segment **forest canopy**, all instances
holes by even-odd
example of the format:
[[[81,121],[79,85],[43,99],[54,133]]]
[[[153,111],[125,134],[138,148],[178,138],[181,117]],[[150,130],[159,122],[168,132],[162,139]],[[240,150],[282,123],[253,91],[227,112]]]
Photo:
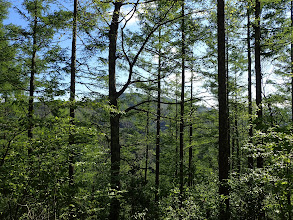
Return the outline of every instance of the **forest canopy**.
[[[293,1],[285,0],[206,0],[67,0],[63,1],[47,0],[28,0],[16,1],[0,0],[0,219],[188,219],[285,219],[292,220],[293,156],[293,33]]]

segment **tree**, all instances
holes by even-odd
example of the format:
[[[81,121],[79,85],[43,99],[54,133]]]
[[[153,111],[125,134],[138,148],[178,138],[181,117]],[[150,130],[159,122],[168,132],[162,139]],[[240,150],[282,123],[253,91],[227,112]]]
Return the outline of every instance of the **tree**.
[[[260,55],[261,51],[260,44],[261,35],[260,28],[260,1],[256,0],[255,5],[255,22],[254,26],[255,34],[255,64],[256,84],[256,104],[258,109],[257,110],[257,129],[261,129],[262,119],[263,114],[262,111],[262,87],[261,82],[262,84],[261,64]],[[263,165],[263,158],[258,156],[257,161],[257,167],[262,169]]]
[[[157,109],[156,128],[156,172],[155,183],[156,187],[155,198],[155,202],[158,202],[159,200],[159,188],[160,180],[159,182],[160,174],[160,143],[161,135],[160,137],[161,125],[161,76],[161,67],[162,69],[161,61],[162,57],[161,56],[161,29],[159,29],[159,37],[158,35],[159,41],[159,45],[158,64],[157,85]]]
[[[75,96],[76,70],[76,46],[77,30],[77,26],[78,4],[78,0],[74,0],[74,6],[72,32],[72,39],[71,60],[71,71],[70,92],[70,120],[71,128],[69,136],[69,147],[71,148],[69,151],[69,186],[71,191],[70,200],[74,197],[73,191],[74,185],[74,152],[72,148],[74,148],[75,141],[73,128],[75,124],[74,119],[75,121]],[[73,204],[72,205],[70,201],[69,206],[69,211],[70,209],[69,218],[73,220],[73,212],[72,208]]]
[[[33,125],[33,121],[34,101],[35,83],[36,65],[37,45],[37,30],[38,20],[37,22],[38,17],[37,12],[38,10],[37,1],[33,1],[34,6],[33,11],[32,10],[33,16],[32,36],[33,40],[32,45],[31,65],[30,74],[29,93],[28,115],[28,139],[31,141],[33,137],[33,131],[32,133]],[[32,152],[32,148],[30,146],[28,149],[29,156]]]
[[[228,124],[228,111],[227,88],[227,83],[225,65],[225,32],[224,5],[225,5],[223,0],[217,0],[217,19],[218,41],[218,90],[219,112],[219,168],[219,182],[220,208],[219,219],[229,219],[229,188],[228,184],[229,172],[229,163],[230,149],[229,145]]]
[[[116,111],[112,111],[110,116],[111,136],[111,189],[115,192],[120,191],[120,182],[119,178],[120,166],[120,153],[119,130],[119,123],[118,104],[117,99],[118,97],[116,87],[116,63],[117,55],[116,57],[117,44],[117,40],[119,20],[120,12],[122,4],[122,1],[115,1],[114,6],[115,7],[113,12],[112,19],[110,27],[109,36],[109,96],[109,100],[110,106]],[[115,196],[111,202],[109,219],[114,220],[119,219],[120,205],[119,201]]]
[[[184,142],[183,138],[184,134],[184,119],[185,91],[185,16],[184,6],[185,8],[185,2],[186,1],[182,0],[181,7],[181,14],[182,18],[181,22],[181,48],[182,52],[181,69],[181,90],[180,111],[180,123],[179,136],[179,140],[180,148],[179,146],[180,158],[180,176],[179,174],[180,182],[180,191],[181,201],[183,201],[183,197],[184,177],[183,169],[184,165],[183,163],[184,159]]]
[[[109,57],[108,55],[109,63],[108,67],[109,69],[109,103],[112,109],[110,116],[111,150],[111,187],[112,191],[116,192],[120,192],[120,179],[119,175],[120,171],[120,152],[119,129],[119,122],[120,114],[118,104],[118,99],[132,83],[132,79],[135,65],[139,57],[146,45],[149,40],[155,32],[157,30],[163,25],[171,22],[179,18],[175,18],[168,20],[167,16],[170,10],[174,5],[173,1],[167,10],[161,15],[160,15],[158,20],[146,35],[141,45],[134,54],[132,60],[125,50],[123,39],[124,39],[124,35],[123,31],[127,23],[125,23],[124,28],[122,28],[122,48],[123,54],[128,64],[128,78],[126,83],[122,87],[119,91],[117,91],[116,84],[116,70],[117,50],[117,42],[119,22],[119,18],[121,11],[121,7],[127,3],[124,4],[123,1],[118,0],[114,2],[114,10],[112,16],[109,33]],[[118,219],[119,215],[120,203],[116,196],[111,200],[109,219]],[[137,1],[134,5],[133,13],[135,13],[138,3]]]
[[[293,44],[292,35],[291,37],[291,42],[290,46],[291,46],[290,50],[291,56],[291,78],[292,76],[291,83],[291,99],[292,105],[291,103],[292,113],[291,111],[292,117],[291,115],[292,119],[293,122],[293,76],[292,78],[293,70]],[[293,1],[291,1],[291,6],[290,10],[291,18],[291,28],[293,28]]]
[[[250,4],[251,4],[248,0],[247,13],[247,52],[248,64],[247,62],[248,68],[248,105],[249,123],[249,135],[250,139],[251,139],[253,135],[252,120],[252,71],[251,67],[252,63],[251,58],[251,47],[250,40],[251,42],[250,35],[250,28],[251,24],[250,19]],[[254,157],[250,156],[248,158],[248,167],[252,169],[253,167],[253,158]]]

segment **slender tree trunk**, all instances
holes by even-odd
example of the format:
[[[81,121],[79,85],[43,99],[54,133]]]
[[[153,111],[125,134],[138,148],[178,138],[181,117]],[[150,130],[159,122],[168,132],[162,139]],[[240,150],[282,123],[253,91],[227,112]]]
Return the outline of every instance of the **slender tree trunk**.
[[[255,29],[255,63],[256,83],[256,104],[258,109],[257,110],[257,129],[261,129],[262,125],[262,115],[263,117],[262,108],[262,90],[261,86],[262,78],[261,69],[260,50],[261,50],[260,45],[260,34],[261,36],[260,29],[260,1],[256,0],[255,5],[255,15],[256,23],[254,27]],[[263,165],[263,157],[259,156],[257,159],[257,167],[262,169]]]
[[[248,105],[249,125],[249,143],[252,144],[253,130],[253,125],[252,127],[253,122],[252,117],[252,68],[251,49],[251,44],[250,31],[251,23],[250,19],[251,5],[251,0],[249,0],[247,4],[248,4],[247,9],[247,46],[248,66]],[[253,203],[250,198],[248,204],[248,215],[250,219],[255,219],[255,214],[253,204]],[[254,161],[252,156],[252,152],[249,152],[249,154],[247,160],[248,164],[247,164],[249,169],[253,169],[254,167]],[[252,182],[249,182],[247,186],[251,187]]]
[[[191,186],[193,185],[193,162],[192,164],[193,156],[193,149],[192,145],[193,131],[192,117],[193,111],[193,70],[191,73],[191,86],[190,97],[190,117],[189,134],[189,146],[190,144],[189,151],[189,178],[188,185]]]
[[[159,47],[158,73],[157,78],[158,82],[157,87],[158,92],[157,99],[157,110],[156,129],[156,170],[155,183],[156,187],[155,202],[158,202],[159,200],[159,190],[160,178],[159,180],[160,174],[160,134],[161,126],[160,128],[161,118],[161,44],[161,29],[159,29]]]
[[[176,134],[175,132],[176,137],[175,138],[176,142],[175,145],[176,143],[175,156],[175,176],[177,179],[178,175],[178,151],[179,153],[178,146],[178,100],[177,93],[178,77],[176,73],[176,83],[175,100],[175,104],[176,102],[175,109],[175,124]]]
[[[261,36],[260,23],[260,14],[261,16],[260,2],[261,1],[257,0],[255,2],[255,19],[256,21],[254,26],[255,32],[255,63],[256,85],[256,94],[257,116],[257,121],[256,128],[259,130],[263,129],[262,128],[262,120],[263,116],[262,107],[262,90],[261,85],[262,81],[261,64],[260,51],[261,53],[260,40]],[[259,193],[260,199],[259,197],[258,212],[258,219],[263,220],[261,219],[265,219],[265,213],[263,209],[263,205],[264,195],[262,191]],[[264,161],[262,156],[258,156],[257,159],[257,168],[263,168],[263,165]],[[263,188],[263,185],[261,184],[260,188]]]
[[[231,166],[230,164],[231,168],[230,168],[234,173],[236,170],[236,153],[237,149],[236,144],[236,131],[235,124],[236,118],[235,105],[237,104],[233,103],[234,107],[234,113],[230,116],[233,116],[232,122],[233,124],[233,126],[230,125],[230,127],[232,135],[230,136],[231,140],[230,139],[231,147]]]
[[[238,119],[238,109],[237,104],[236,102],[235,111],[235,120],[234,118],[235,135],[236,139],[235,137],[236,151],[236,162],[235,160],[236,166],[237,176],[240,177],[241,167],[241,161],[240,154],[241,152],[239,140],[239,136]],[[236,99],[237,101],[237,96]]]
[[[291,66],[290,64],[291,70],[291,103],[292,117],[291,115],[292,119],[292,123],[293,121],[293,44],[292,35],[291,38],[291,42],[290,46],[291,46],[290,50],[291,54]],[[291,11],[290,9],[291,13],[291,31],[292,33],[293,25],[293,1],[291,0]]]
[[[291,35],[291,46],[290,50],[291,54],[291,88],[291,95],[292,95],[291,99],[292,105],[291,110],[292,108],[292,123],[293,121],[293,45],[292,34]],[[287,181],[289,182],[288,186],[290,187],[288,190],[287,198],[288,206],[288,219],[291,220],[292,220],[292,212],[291,195],[291,181]],[[293,1],[291,0],[291,33],[292,33],[293,27]],[[289,175],[289,169],[288,167],[287,171],[288,177]]]
[[[226,59],[225,57],[226,63],[226,81],[227,93],[226,91],[227,99],[227,106],[228,128],[228,141],[230,150],[229,153],[231,150],[231,123],[230,119],[229,96],[230,89],[229,86],[229,51],[229,34],[228,25],[225,26],[226,36],[225,34],[226,42],[225,49],[226,55]],[[231,165],[230,169],[232,169],[233,160],[232,162],[233,157],[232,159],[231,157],[231,162],[230,167]],[[227,21],[228,23],[228,18]],[[225,20],[224,21],[225,23]]]
[[[112,108],[118,111],[118,97],[116,89],[116,58],[117,37],[118,31],[120,10],[122,5],[122,1],[118,0],[114,4],[114,10],[110,27],[109,36],[109,102]],[[120,189],[120,146],[119,133],[120,115],[116,112],[110,112],[110,123],[111,141],[110,145],[111,151],[111,163],[110,174],[111,190],[117,194]],[[110,209],[109,220],[118,220],[120,211],[120,202],[115,195],[111,200]]]
[[[252,68],[251,53],[250,34],[250,24],[251,26],[250,17],[250,1],[248,1],[247,14],[247,38],[248,64],[248,105],[249,123],[249,141],[251,144],[252,135],[253,137],[252,120]],[[248,168],[253,169],[253,158],[250,154],[248,157]]]
[[[33,124],[34,104],[34,99],[35,83],[36,65],[37,45],[37,5],[35,1],[35,7],[34,11],[35,15],[34,16],[33,35],[33,50],[31,60],[31,69],[29,93],[29,97],[28,114],[28,137],[29,141],[31,141],[33,137],[33,130],[34,122]],[[28,152],[29,157],[32,153],[32,148],[33,147],[29,146],[28,151]]]
[[[217,0],[217,18],[218,40],[218,89],[219,111],[219,157],[218,161],[219,167],[219,180],[220,184],[219,187],[219,191],[220,197],[224,196],[224,199],[220,201],[219,219],[224,220],[230,219],[229,210],[229,189],[228,185],[229,171],[230,166],[229,163],[230,148],[229,146],[228,123],[228,111],[227,88],[227,80],[225,66],[225,16],[224,7],[225,5],[223,0]]]
[[[147,113],[147,117],[146,130],[146,151],[145,155],[146,153],[145,160],[145,185],[147,182],[147,178],[148,164],[149,144],[149,122],[150,120],[149,115],[149,111],[150,107],[148,106],[150,106],[148,102]],[[148,96],[148,101],[150,100],[149,94]]]
[[[70,123],[71,127],[69,137],[69,148],[70,146],[69,155],[69,186],[71,191],[70,196],[70,203],[72,203],[72,199],[74,196],[73,192],[74,184],[74,165],[73,167],[74,161],[74,153],[73,151],[75,140],[72,129],[73,129],[75,122],[74,123],[75,117],[75,89],[76,67],[76,48],[77,26],[77,22],[78,4],[78,0],[74,0],[73,24],[72,40],[71,69],[71,74],[70,95]],[[73,219],[74,218],[71,204],[69,204],[69,219]]]
[[[184,98],[185,88],[185,17],[184,19],[185,13],[184,8],[185,2],[186,1],[182,0],[181,11],[182,21],[181,28],[182,40],[181,38],[182,56],[182,61],[181,66],[182,70],[181,75],[182,79],[181,80],[181,93],[180,112],[180,128],[179,135],[180,135],[179,139],[180,145],[179,144],[180,158],[180,176],[179,174],[180,182],[180,196],[181,202],[182,204],[183,198],[184,176],[183,169],[183,165],[184,160],[183,156],[184,144],[184,138],[183,140],[184,134],[184,108],[185,100],[184,102],[185,96]]]
[[[292,211],[291,196],[291,180],[289,176],[290,176],[290,163],[292,162],[288,162],[287,165],[287,176],[289,177],[288,180],[287,196],[287,201],[288,205],[287,210],[288,208],[288,220],[292,220]]]

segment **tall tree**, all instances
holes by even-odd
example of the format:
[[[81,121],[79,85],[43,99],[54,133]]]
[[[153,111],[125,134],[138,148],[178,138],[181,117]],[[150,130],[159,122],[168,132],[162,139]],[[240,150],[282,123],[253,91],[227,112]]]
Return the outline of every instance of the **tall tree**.
[[[73,193],[74,181],[74,150],[73,150],[75,142],[74,132],[75,118],[75,99],[76,93],[75,89],[76,77],[76,48],[77,30],[77,26],[78,4],[78,0],[74,0],[73,22],[72,31],[72,39],[71,60],[71,71],[70,92],[70,124],[71,128],[69,136],[69,148],[70,146],[69,153],[69,185],[71,193],[70,194],[70,201],[74,197]],[[69,211],[70,209],[69,217],[70,219],[74,219],[72,207],[73,207],[72,202],[72,200],[69,205]]]
[[[181,63],[181,90],[180,111],[180,124],[179,133],[179,137],[180,165],[180,171],[179,175],[180,181],[180,196],[181,202],[183,201],[183,197],[184,177],[183,169],[184,167],[184,153],[183,155],[184,149],[184,115],[185,95],[185,16],[185,12],[184,8],[185,6],[185,2],[186,1],[182,0],[181,5],[181,17],[182,15],[181,24],[181,54],[182,58]]]
[[[32,140],[33,136],[34,120],[34,107],[35,93],[37,88],[38,90],[40,86],[36,88],[36,77],[50,68],[49,64],[55,58],[47,59],[46,55],[50,54],[54,54],[53,37],[58,27],[55,26],[56,23],[50,22],[52,17],[50,13],[50,7],[51,1],[41,0],[31,0],[29,1],[24,1],[23,4],[25,10],[18,9],[19,13],[28,23],[27,29],[22,30],[22,33],[27,40],[26,44],[21,44],[22,49],[25,57],[27,56],[29,60],[29,89],[28,112],[28,120],[27,135],[29,140]],[[28,154],[31,155],[32,151],[32,146],[28,146]],[[48,76],[46,80],[48,80]]]
[[[192,117],[194,112],[193,111],[194,107],[193,106],[193,79],[194,77],[193,68],[191,68],[191,73],[190,84],[191,82],[190,89],[190,114],[189,135],[189,170],[188,185],[191,186],[193,185],[193,148],[192,144],[193,134],[193,128]],[[193,58],[192,61],[193,63]]]
[[[160,141],[161,135],[160,137],[161,125],[161,58],[162,60],[161,53],[161,27],[159,30],[159,44],[158,61],[158,65],[157,84],[157,109],[156,128],[156,174],[155,181],[156,189],[155,198],[155,202],[158,202],[159,198],[159,188],[160,180],[159,182],[160,174]]]
[[[229,171],[229,160],[230,152],[228,130],[228,111],[227,88],[227,82],[225,66],[225,9],[224,11],[225,4],[223,0],[217,0],[217,22],[218,44],[218,90],[219,112],[219,155],[218,159],[219,169],[219,192],[221,200],[220,205],[219,219],[226,220],[230,218],[229,211],[229,189],[228,185]]]
[[[261,128],[262,130],[263,111],[262,106],[262,83],[261,62],[261,45],[260,47],[261,33],[260,25],[261,13],[260,2],[261,1],[257,0],[255,2],[255,21],[254,25],[255,37],[255,63],[256,85],[256,95],[257,117],[257,121],[256,128],[260,130]],[[259,204],[258,205],[260,209],[258,215],[259,219],[263,219],[265,218],[265,214],[263,208],[263,201],[264,197],[263,192],[260,192]],[[257,168],[263,168],[263,157],[258,155],[257,160]]]
[[[291,115],[291,120],[293,123],[293,38],[292,34],[293,26],[293,0],[291,0],[290,10],[291,24],[291,42],[290,47],[291,63],[290,68],[291,66]],[[292,195],[290,189],[289,189],[287,194],[288,210],[288,220],[292,220],[292,212],[291,195]],[[287,168],[287,175],[289,175],[289,168]]]
[[[145,183],[147,183],[148,166],[149,162],[149,141],[150,135],[149,137],[150,129],[150,102],[149,104],[150,100],[150,95],[148,91],[148,100],[147,109],[146,118],[147,116],[146,123],[146,144],[145,161],[145,174],[144,179],[145,177]]]
[[[256,84],[256,95],[257,115],[257,129],[261,129],[263,112],[262,111],[262,87],[261,82],[262,84],[261,62],[260,57],[261,52],[260,43],[261,32],[260,27],[260,12],[261,14],[260,7],[260,2],[261,1],[257,0],[255,2],[255,22],[254,26],[255,34],[255,64]],[[262,169],[263,165],[263,158],[264,157],[260,156],[257,159],[257,167]]]
[[[34,102],[35,82],[36,67],[37,51],[38,46],[37,43],[38,19],[38,3],[39,2],[35,1],[33,3],[34,7],[32,13],[33,17],[32,34],[33,43],[32,44],[31,67],[30,72],[29,95],[28,116],[28,139],[31,141],[33,137],[33,122]],[[32,152],[32,148],[30,145],[28,149],[29,156]]]
[[[251,26],[250,17],[250,7],[251,2],[249,1],[248,0],[247,11],[247,50],[248,64],[247,62],[248,68],[248,105],[249,123],[249,132],[250,142],[253,135],[252,122],[252,71],[251,66],[252,68],[251,53],[251,45],[250,40],[251,42],[250,35],[250,24]],[[253,167],[253,158],[254,157],[250,156],[248,158],[248,167],[252,169]]]
[[[119,20],[120,12],[122,5],[122,1],[116,0],[114,3],[114,9],[112,17],[109,33],[109,54],[108,58],[109,72],[109,102],[111,106],[114,110],[110,114],[110,121],[111,141],[110,145],[111,151],[111,167],[110,171],[111,179],[111,189],[117,192],[120,190],[120,177],[119,179],[120,171],[120,149],[119,132],[119,128],[120,124],[119,124],[118,103],[118,97],[116,87],[116,61],[117,57],[116,53],[117,49],[117,40]],[[119,219],[120,203],[116,196],[111,200],[109,220],[115,220]]]
[[[291,66],[290,64],[291,68],[291,106],[292,122],[293,120],[293,43],[292,34],[291,36],[290,52],[291,54]],[[291,20],[291,28],[293,28],[293,1],[291,0],[290,14]],[[292,31],[290,32],[292,33]]]
[[[123,55],[128,65],[128,78],[126,82],[119,91],[117,91],[116,74],[116,61],[119,56],[117,56],[117,39],[118,35],[119,19],[121,12],[121,6],[129,4],[120,0],[113,1],[114,8],[111,19],[110,29],[108,34],[109,40],[109,53],[108,57],[109,79],[109,103],[112,110],[110,114],[110,125],[111,141],[110,145],[111,151],[111,165],[110,172],[111,190],[115,192],[120,192],[120,153],[119,124],[121,113],[119,112],[118,101],[119,98],[133,82],[134,68],[140,55],[155,32],[163,25],[178,19],[178,17],[169,19],[167,15],[174,6],[175,2],[171,2],[163,12],[157,19],[153,26],[149,27],[143,38],[140,46],[135,45],[135,49],[130,56],[125,49],[125,42],[124,29],[127,23],[131,19],[125,19],[125,23],[121,30],[121,44]],[[116,195],[111,199],[109,219],[119,219],[120,203]],[[139,1],[133,4],[132,17],[136,11]]]

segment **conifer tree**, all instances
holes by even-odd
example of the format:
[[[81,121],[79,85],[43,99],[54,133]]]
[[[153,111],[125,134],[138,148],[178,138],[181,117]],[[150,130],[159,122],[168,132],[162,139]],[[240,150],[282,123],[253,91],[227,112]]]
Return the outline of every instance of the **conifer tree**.
[[[76,70],[76,48],[77,28],[77,24],[78,4],[78,0],[74,0],[73,24],[72,27],[72,38],[71,59],[71,70],[70,91],[70,123],[72,127],[69,136],[69,147],[72,149],[69,149],[69,179],[70,195],[70,199],[71,201],[74,196],[74,164],[74,150],[73,150],[75,142],[74,135],[74,128],[73,128],[75,124],[74,119],[75,121],[75,96]],[[70,201],[69,206],[70,213],[69,214],[69,218],[73,220],[74,216],[72,208],[73,204],[72,205]]]
[[[230,151],[228,131],[228,111],[227,88],[227,83],[225,65],[225,16],[224,7],[225,5],[223,0],[217,0],[217,19],[218,41],[218,89],[219,111],[219,158],[218,156],[219,164],[219,184],[220,204],[219,219],[226,220],[230,218],[229,209],[229,188],[228,184],[229,172],[229,159]]]
[[[184,177],[183,169],[184,167],[183,161],[184,163],[184,138],[183,140],[184,134],[184,115],[185,95],[185,45],[185,12],[184,8],[185,6],[185,2],[186,1],[182,0],[181,5],[181,17],[182,15],[181,23],[181,48],[182,52],[181,57],[182,55],[181,66],[181,90],[180,111],[180,123],[179,136],[179,140],[180,164],[180,170],[179,174],[180,184],[180,196],[181,202],[182,204],[183,198]]]

